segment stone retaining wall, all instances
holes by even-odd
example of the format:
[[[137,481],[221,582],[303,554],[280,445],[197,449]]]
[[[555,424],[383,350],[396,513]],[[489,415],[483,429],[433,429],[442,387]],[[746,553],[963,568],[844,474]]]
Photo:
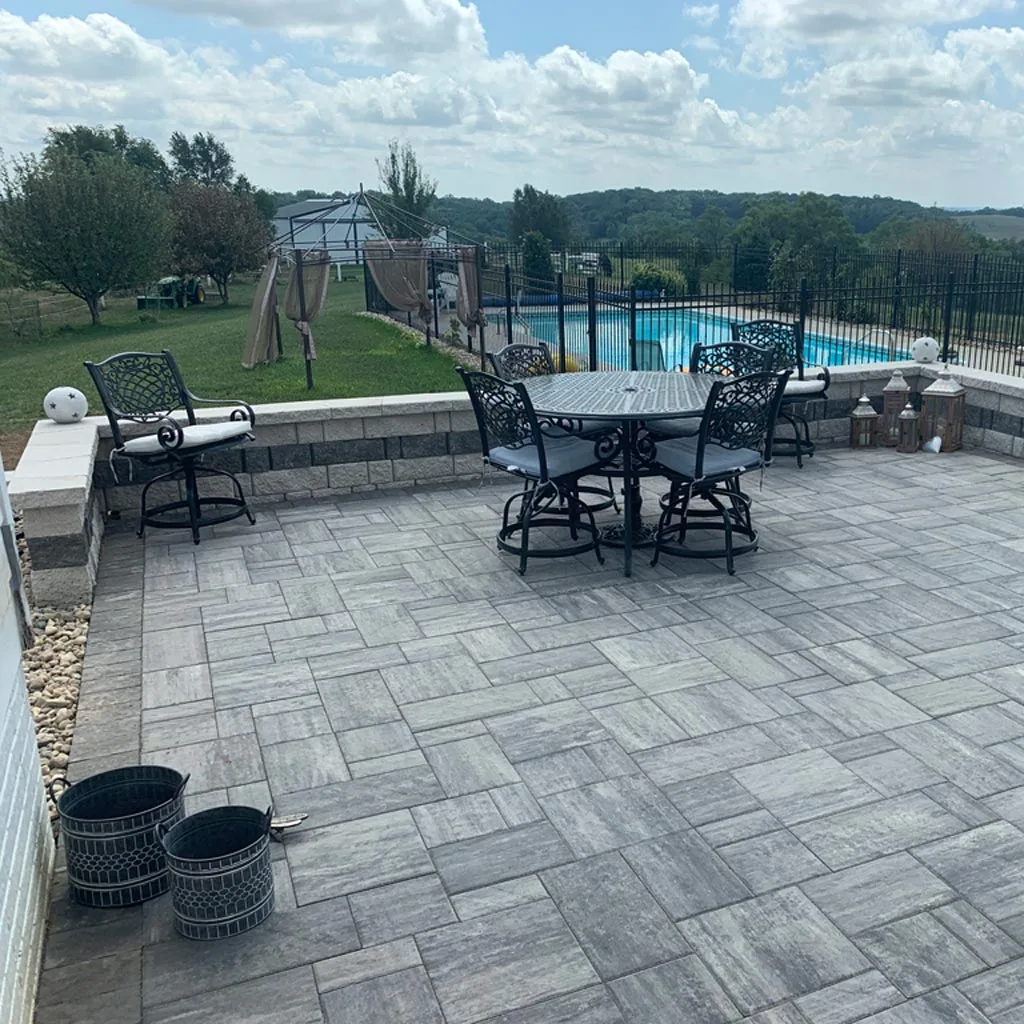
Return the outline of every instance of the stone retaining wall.
[[[206,464],[235,473],[254,506],[278,501],[325,497],[370,490],[424,485],[456,479],[480,479],[479,439],[468,396],[463,392],[438,394],[257,405],[255,441],[235,450],[209,454]],[[64,427],[43,420],[36,426],[11,485],[11,500],[23,514],[32,565],[32,583],[37,602],[66,607],[90,600],[105,520],[112,513],[133,519],[138,513],[141,487],[153,472],[122,459],[108,460],[112,444],[106,419],[94,418]],[[968,387],[966,445],[1024,458],[1024,379],[955,367],[953,372]],[[880,410],[882,388],[898,365],[916,394],[938,375],[937,364],[888,363],[835,367],[828,400],[807,403],[812,434],[820,444],[848,443],[850,410],[865,391]],[[180,498],[179,484],[156,484],[149,493],[151,505]],[[229,409],[197,411],[199,422],[226,420]],[[204,480],[205,494],[229,482]]]

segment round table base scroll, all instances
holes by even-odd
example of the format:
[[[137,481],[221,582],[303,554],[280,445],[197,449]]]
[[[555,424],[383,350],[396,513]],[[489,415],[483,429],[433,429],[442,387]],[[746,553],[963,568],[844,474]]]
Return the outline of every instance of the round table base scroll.
[[[632,535],[632,548],[646,548],[653,547],[657,531],[656,526],[646,524],[642,522],[637,523]],[[624,521],[604,527],[601,532],[601,543],[614,548],[620,548],[624,546],[624,535],[626,527]]]

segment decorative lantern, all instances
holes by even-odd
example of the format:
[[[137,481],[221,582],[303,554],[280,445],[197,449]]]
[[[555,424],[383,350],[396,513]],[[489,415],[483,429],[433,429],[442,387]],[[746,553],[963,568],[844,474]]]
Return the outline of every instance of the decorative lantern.
[[[81,421],[88,414],[88,403],[86,397],[78,390],[72,387],[58,387],[49,391],[45,396],[43,402],[44,411],[49,418],[55,422],[63,424]]]
[[[942,451],[953,451],[962,448],[966,401],[966,388],[951,376],[947,367],[943,367],[936,380],[922,391],[921,436],[924,441],[940,436]]]
[[[879,415],[865,393],[859,400],[850,415],[850,448],[865,448],[872,447],[876,444]]]
[[[925,336],[917,338],[911,347],[911,353],[912,357],[916,362],[923,363],[931,363],[938,360],[940,352],[940,347],[936,339]]]
[[[908,401],[898,418],[898,434],[897,451],[904,453],[913,453],[918,450],[920,442],[919,423],[920,417],[918,412],[914,409],[912,404]]]
[[[910,387],[901,370],[897,369],[883,389],[883,405],[881,419],[880,442],[883,446],[895,447],[898,443],[898,419],[910,396]]]

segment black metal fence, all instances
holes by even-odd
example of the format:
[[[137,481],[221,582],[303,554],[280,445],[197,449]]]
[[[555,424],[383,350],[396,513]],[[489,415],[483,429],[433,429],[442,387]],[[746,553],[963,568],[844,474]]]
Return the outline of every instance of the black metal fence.
[[[1024,373],[1024,263],[955,254],[892,252],[865,254],[812,267],[788,267],[776,256],[760,262],[749,253],[735,252],[729,281],[698,280],[682,273],[651,274],[650,267],[682,259],[679,249],[631,250],[611,266],[596,253],[552,256],[551,278],[526,275],[521,252],[478,249],[474,257],[479,267],[483,305],[489,318],[483,344],[493,349],[515,340],[550,344],[558,362],[569,369],[623,368],[654,369],[687,365],[693,344],[728,340],[733,322],[766,317],[803,323],[806,362],[836,365],[909,358],[912,344],[921,335],[936,338],[945,361],[1008,374]],[[446,287],[457,272],[457,253],[438,249],[427,268],[436,310],[442,306]],[[388,311],[367,273],[367,307]],[[433,329],[444,333],[451,313],[436,311]]]

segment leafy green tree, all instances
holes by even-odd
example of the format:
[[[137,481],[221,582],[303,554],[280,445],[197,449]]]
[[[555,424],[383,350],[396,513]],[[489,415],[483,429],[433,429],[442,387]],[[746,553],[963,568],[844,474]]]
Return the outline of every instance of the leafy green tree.
[[[385,161],[377,161],[382,196],[387,205],[377,207],[376,212],[388,234],[396,238],[425,237],[432,231],[428,219],[436,198],[437,182],[426,175],[411,144],[391,140]]]
[[[509,235],[514,242],[521,243],[528,233],[537,232],[547,239],[555,249],[564,250],[569,243],[571,232],[569,217],[564,205],[560,198],[548,192],[539,190],[527,183],[521,188],[515,189],[509,220]]]
[[[623,228],[622,239],[630,246],[651,248],[659,246],[679,246],[688,228],[688,223],[679,217],[648,210],[631,215]]]
[[[245,174],[239,174],[232,187],[235,194],[250,197],[258,210],[268,223],[272,221],[278,206],[273,195],[265,189],[258,189],[253,186]]]
[[[716,204],[708,204],[703,212],[694,223],[694,238],[698,245],[709,261],[719,257],[723,245],[730,231],[730,223],[724,211]]]
[[[215,186],[187,182],[177,186],[172,195],[174,226],[172,249],[174,264],[182,275],[200,274],[209,276],[216,283],[222,302],[227,304],[229,282],[234,273],[258,268],[265,259],[271,238],[270,227],[250,196]]]
[[[24,155],[0,169],[0,243],[32,285],[57,284],[86,303],[94,325],[100,321],[100,300],[110,289],[135,286],[153,277],[165,259],[170,226],[165,195],[157,185],[152,174],[116,156],[97,154],[89,161],[71,153],[58,151],[42,158]]]
[[[116,157],[151,174],[161,187],[168,187],[171,177],[170,170],[164,158],[151,140],[139,137],[131,137],[123,126],[119,124],[110,129],[101,126],[71,125],[61,128],[48,128],[42,155],[47,158],[62,154],[76,156],[91,164],[99,156]]]
[[[553,268],[550,242],[540,231],[528,231],[521,238],[523,269],[524,276],[532,282],[548,286],[553,282],[555,277]]]
[[[177,131],[170,136],[169,148],[174,179],[177,183],[190,182],[208,186],[228,187],[234,178],[234,161],[226,146],[211,133],[195,133],[190,140],[183,132]]]

